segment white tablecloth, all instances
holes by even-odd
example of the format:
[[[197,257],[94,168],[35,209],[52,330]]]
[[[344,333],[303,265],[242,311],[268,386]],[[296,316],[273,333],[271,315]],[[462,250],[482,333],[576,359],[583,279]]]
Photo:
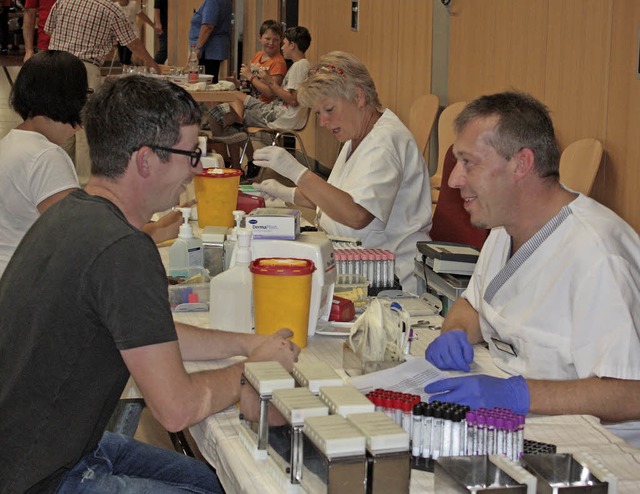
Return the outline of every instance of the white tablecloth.
[[[601,426],[597,418],[589,416],[535,416],[526,418],[525,437],[532,440],[555,444],[559,453],[588,452],[618,477],[618,493],[637,494],[640,490],[640,450],[631,446]],[[244,446],[239,435],[241,427],[236,406],[214,415],[191,427],[190,431],[204,457],[214,466],[227,493],[268,493],[279,494],[287,491],[286,484],[281,484],[269,471],[272,467],[272,460],[256,460]],[[301,354],[300,361],[325,360],[338,370],[342,368],[342,337],[317,336],[309,337],[308,345]],[[411,493],[434,493],[433,474],[412,469],[411,484]],[[440,332],[427,329],[416,329],[417,340],[412,346],[412,354],[422,358],[426,347]],[[474,365],[484,372],[496,375],[503,375],[492,363],[488,353],[483,347],[476,347]],[[208,313],[185,313],[175,315],[176,320],[196,325],[207,326]],[[233,359],[225,361],[211,362],[187,362],[186,367],[189,372],[227,366]],[[133,384],[125,393],[125,397],[140,396]]]

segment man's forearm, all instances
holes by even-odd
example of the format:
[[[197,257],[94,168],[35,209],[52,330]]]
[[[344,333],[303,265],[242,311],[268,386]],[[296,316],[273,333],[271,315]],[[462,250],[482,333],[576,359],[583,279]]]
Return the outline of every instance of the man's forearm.
[[[606,422],[616,422],[630,420],[640,420],[640,381],[592,377],[592,378],[564,381],[527,380],[530,396],[530,412],[548,415],[586,414],[595,416]]]
[[[126,46],[131,50],[132,53],[142,60],[145,66],[154,68],[159,74],[160,68],[148,52],[139,38],[137,38]]]
[[[23,35],[25,46],[25,51],[29,51],[33,52],[34,48],[33,40],[34,40],[35,25],[36,13],[36,9],[27,9],[24,15],[23,22]]]
[[[214,26],[210,24],[203,24],[200,29],[198,37],[196,44],[197,50],[201,50],[210,37],[214,30]]]
[[[254,335],[217,330],[205,329],[181,323],[176,323],[176,328],[181,352],[183,360],[211,360],[229,358],[235,356],[248,356],[259,340]]]
[[[474,344],[479,343],[483,340],[480,329],[479,316],[477,312],[466,299],[458,298],[449,311],[443,322],[442,329],[442,333],[453,330],[463,330],[467,333],[467,337],[470,343]]]

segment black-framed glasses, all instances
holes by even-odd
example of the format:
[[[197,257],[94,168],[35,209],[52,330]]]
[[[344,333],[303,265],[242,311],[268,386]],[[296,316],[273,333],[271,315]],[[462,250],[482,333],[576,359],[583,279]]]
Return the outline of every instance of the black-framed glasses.
[[[200,161],[202,155],[202,151],[199,147],[192,151],[178,149],[159,146],[154,145],[150,145],[150,149],[158,150],[181,155],[189,156],[190,160],[190,164],[193,168],[197,167]]]

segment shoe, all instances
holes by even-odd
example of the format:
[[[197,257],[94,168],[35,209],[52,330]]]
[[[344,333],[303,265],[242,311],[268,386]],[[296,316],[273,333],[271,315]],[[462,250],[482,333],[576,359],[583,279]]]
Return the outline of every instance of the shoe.
[[[225,128],[223,132],[219,134],[211,136],[211,139],[215,142],[220,142],[226,144],[236,144],[245,142],[249,138],[247,133],[230,128]]]

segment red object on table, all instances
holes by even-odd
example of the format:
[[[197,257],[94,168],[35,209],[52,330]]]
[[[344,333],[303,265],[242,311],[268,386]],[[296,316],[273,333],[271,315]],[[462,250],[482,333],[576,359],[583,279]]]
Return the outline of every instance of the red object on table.
[[[355,307],[353,301],[338,296],[334,296],[332,302],[329,318],[330,321],[343,322],[349,322],[353,320],[355,316]]]
[[[238,196],[236,208],[237,210],[241,210],[248,214],[257,208],[265,208],[265,199],[261,196],[252,195],[239,191]]]

